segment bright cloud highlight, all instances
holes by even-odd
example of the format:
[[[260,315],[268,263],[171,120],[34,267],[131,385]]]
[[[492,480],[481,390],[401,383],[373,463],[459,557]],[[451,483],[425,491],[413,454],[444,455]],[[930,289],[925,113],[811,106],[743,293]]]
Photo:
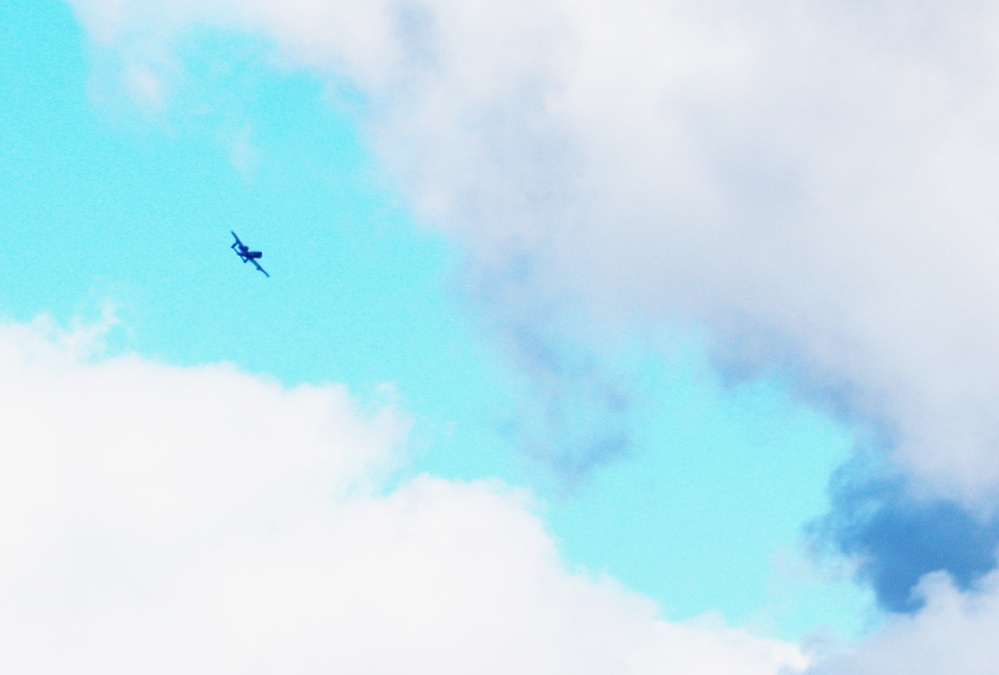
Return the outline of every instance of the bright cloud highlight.
[[[404,415],[390,407],[366,412],[339,386],[285,388],[221,365],[192,368],[169,367],[132,356],[94,358],[93,335],[62,333],[43,323],[0,326],[0,407],[4,412],[4,450],[0,457],[0,667],[4,672],[199,673],[271,672],[406,673],[776,673],[784,666],[801,671],[806,661],[797,647],[731,629],[670,623],[657,618],[653,604],[608,580],[598,581],[563,570],[557,553],[522,494],[494,482],[457,483],[421,476],[383,495],[381,478],[397,456],[407,430]]]
[[[827,660],[808,672],[817,675],[872,675],[897,672],[926,674],[963,673],[970,675],[986,675],[994,672],[999,659],[999,652],[994,637],[999,626],[999,589],[997,575],[993,573],[983,581],[976,593],[959,593],[944,575],[928,575],[919,587],[926,601],[925,609],[914,617],[896,616],[881,630],[859,646],[851,653]]]

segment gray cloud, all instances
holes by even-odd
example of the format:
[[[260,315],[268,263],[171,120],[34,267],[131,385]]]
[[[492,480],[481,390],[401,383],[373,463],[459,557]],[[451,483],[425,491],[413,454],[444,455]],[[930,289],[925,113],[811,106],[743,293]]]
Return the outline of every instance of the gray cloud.
[[[579,310],[632,326],[678,319],[705,324],[724,345],[751,329],[763,347],[792,353],[802,378],[825,389],[848,388],[856,408],[894,433],[893,460],[951,497],[986,503],[999,481],[999,428],[990,419],[999,397],[999,319],[991,310],[999,301],[999,276],[990,251],[999,250],[999,201],[988,177],[999,169],[999,130],[992,114],[999,99],[993,31],[999,20],[990,3],[969,0],[947,8],[896,2],[877,5],[692,3],[514,2],[468,5],[450,0],[398,3],[238,3],[222,0],[176,5],[152,0],[74,0],[73,6],[104,43],[146,68],[135,36],[167,35],[200,22],[265,32],[289,61],[347,79],[368,98],[367,133],[418,214],[465,246],[474,267],[502,270],[512,255],[532,259],[532,302],[567,301]],[[497,313],[531,314],[502,304]]]
[[[537,307],[553,301],[630,328],[679,320],[706,325],[719,346],[752,345],[736,355],[746,372],[785,368],[823,406],[836,399],[842,412],[892,439],[884,453],[905,481],[924,490],[914,502],[905,487],[853,485],[838,492],[838,541],[844,550],[871,557],[867,573],[888,605],[914,611],[906,595],[916,575],[933,568],[951,569],[963,591],[932,577],[923,581],[927,604],[912,616],[899,616],[850,655],[821,667],[820,672],[991,672],[995,667],[996,592],[985,547],[991,534],[965,511],[992,513],[999,481],[999,312],[999,193],[993,188],[999,165],[998,9],[983,0],[944,5],[905,2],[849,3],[582,1],[467,3],[455,0],[355,3],[210,0],[180,4],[154,0],[72,0],[94,36],[138,66],[156,69],[134,42],[155,25],[161,34],[200,23],[247,29],[270,36],[287,61],[347,79],[368,98],[366,132],[419,216],[464,246],[473,267],[488,273],[519,257],[531,260],[530,290],[495,305],[496,314],[535,320]],[[948,556],[930,544],[949,529],[968,557]],[[546,355],[526,344],[527,362],[543,375]],[[908,546],[917,566],[902,570],[897,548]],[[544,336],[543,320],[525,334]]]

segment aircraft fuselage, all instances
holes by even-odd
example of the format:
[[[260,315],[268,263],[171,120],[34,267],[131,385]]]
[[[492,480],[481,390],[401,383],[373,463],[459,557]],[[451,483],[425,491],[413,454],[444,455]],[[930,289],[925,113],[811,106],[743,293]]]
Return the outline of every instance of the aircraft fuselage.
[[[248,250],[248,247],[240,246],[239,254],[241,258],[248,259],[260,259],[262,256],[262,252],[256,251],[252,251]]]

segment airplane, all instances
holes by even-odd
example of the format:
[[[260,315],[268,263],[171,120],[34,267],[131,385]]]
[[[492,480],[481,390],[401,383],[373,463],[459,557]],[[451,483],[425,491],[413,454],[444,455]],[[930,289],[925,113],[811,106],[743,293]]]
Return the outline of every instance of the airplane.
[[[231,232],[235,240],[231,247],[242,260],[244,264],[249,261],[253,263],[255,267],[267,277],[269,278],[269,274],[261,267],[257,260],[262,257],[262,253],[258,251],[250,251],[249,247],[242,243],[236,233],[232,231]]]

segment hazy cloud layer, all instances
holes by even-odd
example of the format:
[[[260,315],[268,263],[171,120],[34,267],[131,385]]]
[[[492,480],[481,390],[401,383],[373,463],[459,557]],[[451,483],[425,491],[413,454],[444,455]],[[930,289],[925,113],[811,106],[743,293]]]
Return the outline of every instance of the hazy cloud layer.
[[[556,550],[521,494],[496,483],[459,484],[423,476],[383,495],[379,475],[398,457],[406,426],[402,414],[389,408],[365,412],[339,386],[284,388],[226,367],[174,368],[128,356],[101,360],[88,355],[94,336],[38,326],[0,326],[0,408],[3,412],[3,451],[0,455],[0,671],[43,673],[430,673],[719,673],[776,674],[781,666],[804,667],[798,648],[720,626],[698,626],[663,622],[650,602],[606,580],[597,582],[562,569]]]
[[[926,602],[925,608],[914,617],[896,616],[882,629],[859,645],[850,653],[825,660],[808,671],[809,675],[879,675],[885,673],[911,673],[915,675],[941,675],[947,673],[960,673],[970,675],[987,675],[995,672],[999,657],[999,645],[994,638],[999,627],[999,579],[994,572],[982,581],[980,592],[962,593],[956,590],[943,574],[928,576],[920,587]]]
[[[974,0],[943,6],[894,2],[877,4],[686,2],[461,2],[454,0],[351,2],[72,0],[96,41],[120,55],[125,71],[156,71],[169,36],[196,23],[263,33],[279,46],[282,60],[346,79],[368,96],[370,134],[420,214],[464,243],[486,270],[527,257],[534,261],[525,302],[536,296],[583,299],[585,307],[639,323],[678,317],[708,324],[721,344],[765,365],[793,363],[806,390],[849,392],[851,413],[880,425],[894,437],[900,462],[953,497],[977,499],[999,485],[998,428],[991,414],[999,402],[999,296],[997,198],[992,179],[998,168],[996,13],[992,4]]]
[[[281,61],[345,79],[367,95],[370,137],[419,215],[466,247],[477,269],[488,278],[531,261],[520,292],[499,297],[497,316],[531,319],[536,302],[566,303],[631,327],[690,319],[708,327],[722,358],[743,368],[789,368],[806,394],[876,429],[928,511],[889,494],[842,544],[845,551],[873,555],[889,567],[892,551],[872,549],[871,532],[900,533],[899,545],[910,546],[939,523],[967,524],[967,507],[991,514],[999,480],[999,312],[999,195],[992,184],[999,168],[999,41],[999,9],[982,0],[936,5],[902,2],[864,3],[684,1],[400,2],[71,0],[96,40],[121,58],[123,71],[176,75],[160,64],[171,36],[193,25],[207,24],[265,35],[278,46]],[[907,590],[919,574],[935,567],[953,569],[964,592],[931,579],[925,607],[911,617],[899,617],[841,661],[830,662],[822,672],[985,672],[999,660],[992,647],[996,612],[994,576],[980,576],[994,556],[975,543],[983,564],[926,559],[938,553],[927,546],[919,570],[885,569],[886,586]]]

